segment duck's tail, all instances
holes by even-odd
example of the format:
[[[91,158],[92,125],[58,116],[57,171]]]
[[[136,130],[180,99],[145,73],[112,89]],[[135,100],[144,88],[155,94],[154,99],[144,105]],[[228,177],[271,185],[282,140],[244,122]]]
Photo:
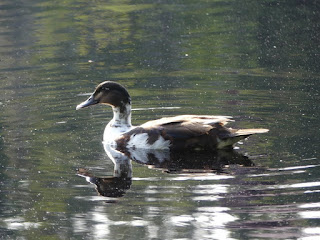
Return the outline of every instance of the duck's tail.
[[[253,134],[265,133],[269,131],[269,129],[238,129],[240,130],[236,130],[234,133],[234,136],[249,136]]]
[[[269,131],[269,129],[240,129],[234,131],[231,136],[226,137],[228,138],[220,139],[220,141],[218,143],[217,148],[219,149],[232,148],[233,145],[237,142],[250,136],[251,135],[256,134],[265,133]]]

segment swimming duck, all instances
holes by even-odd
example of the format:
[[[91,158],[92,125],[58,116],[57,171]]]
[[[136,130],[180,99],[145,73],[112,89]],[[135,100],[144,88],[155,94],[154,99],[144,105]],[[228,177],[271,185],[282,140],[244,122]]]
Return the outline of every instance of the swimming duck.
[[[225,127],[225,124],[232,121],[231,117],[225,116],[195,115],[181,115],[173,117],[162,118],[157,120],[149,121],[139,126],[132,126],[131,121],[131,99],[127,90],[121,85],[115,82],[110,81],[106,81],[99,84],[91,96],[85,101],[76,106],[76,110],[97,104],[103,104],[110,105],[113,110],[113,118],[105,128],[103,136],[103,142],[113,145],[117,150],[124,151],[127,149],[153,149],[176,150],[196,150],[200,149],[213,150],[232,148],[235,143],[253,134],[269,132],[269,129],[234,129]]]

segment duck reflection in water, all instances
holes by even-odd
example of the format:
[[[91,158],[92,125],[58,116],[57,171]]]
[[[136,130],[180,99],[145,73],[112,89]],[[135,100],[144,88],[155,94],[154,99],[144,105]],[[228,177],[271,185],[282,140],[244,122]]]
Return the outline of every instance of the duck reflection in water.
[[[116,198],[124,196],[126,190],[130,189],[131,183],[132,185],[132,181],[131,177],[127,177],[125,172],[123,172],[123,176],[118,177],[114,176],[104,177],[97,177],[95,176],[87,170],[83,168],[79,168],[77,172],[78,176],[85,177],[87,181],[91,183],[96,185],[96,189],[99,194],[100,195],[106,197],[111,197]]]
[[[247,157],[239,153],[232,149],[228,150],[221,150],[213,152],[197,151],[176,151],[147,149],[131,149],[125,152],[121,152],[115,149],[110,144],[104,144],[104,148],[108,156],[114,164],[114,171],[113,176],[105,177],[96,177],[85,169],[78,169],[78,175],[86,178],[87,181],[96,185],[97,192],[102,196],[115,198],[124,196],[125,192],[129,189],[132,183],[132,161],[148,166],[149,168],[162,170],[164,172],[174,174],[183,174],[212,173],[228,173],[227,166],[232,165],[237,165],[249,167],[254,166],[253,162]]]
[[[98,193],[102,196],[109,197],[121,197],[125,194],[126,190],[130,189],[132,182],[132,167],[131,160],[126,156],[120,152],[114,149],[109,146],[105,145],[104,148],[108,156],[114,164],[114,171],[113,176],[103,177],[97,177],[95,176],[87,170],[83,168],[78,168],[77,174],[82,177],[85,177],[87,181],[91,183],[96,185],[96,189]]]

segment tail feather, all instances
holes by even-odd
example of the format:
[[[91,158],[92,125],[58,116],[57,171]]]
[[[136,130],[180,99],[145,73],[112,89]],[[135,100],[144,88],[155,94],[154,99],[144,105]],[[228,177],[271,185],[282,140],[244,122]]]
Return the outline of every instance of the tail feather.
[[[233,135],[223,139],[219,139],[218,142],[217,148],[219,149],[232,148],[233,145],[237,142],[248,137],[253,134],[264,133],[268,132],[270,130],[268,129],[241,129],[237,130],[232,134]]]
[[[241,129],[237,130],[234,134],[234,136],[248,136],[254,134],[256,134],[265,133],[269,131],[269,129]]]

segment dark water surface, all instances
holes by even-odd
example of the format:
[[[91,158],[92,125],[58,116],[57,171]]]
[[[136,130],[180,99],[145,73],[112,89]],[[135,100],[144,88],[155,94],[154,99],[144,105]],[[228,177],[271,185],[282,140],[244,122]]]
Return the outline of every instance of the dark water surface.
[[[320,86],[320,5],[318,1],[252,1],[95,1],[73,0],[58,1],[22,0],[2,0],[0,6],[0,239],[257,239],[320,239],[320,233],[319,92]],[[96,85],[106,79],[120,82],[129,89],[133,100],[133,123],[137,124],[164,116],[187,114],[231,115],[237,120],[232,126],[244,128],[270,128],[270,133],[252,137],[237,146],[235,155],[185,155],[169,156],[170,162],[154,159],[137,162],[124,161],[117,165],[108,158],[101,143],[104,126],[112,116],[111,108],[99,106],[75,112],[75,106],[86,98]],[[102,197],[88,181],[95,182]]]

